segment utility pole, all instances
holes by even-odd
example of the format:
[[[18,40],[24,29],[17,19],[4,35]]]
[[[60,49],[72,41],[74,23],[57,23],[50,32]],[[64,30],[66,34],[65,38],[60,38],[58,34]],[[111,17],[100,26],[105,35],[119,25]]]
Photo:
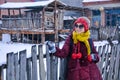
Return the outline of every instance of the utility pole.
[[[57,13],[58,15],[57,6],[57,0],[55,0],[54,9],[54,19],[55,23],[54,21],[55,31],[55,42],[59,43],[58,42],[58,24]]]

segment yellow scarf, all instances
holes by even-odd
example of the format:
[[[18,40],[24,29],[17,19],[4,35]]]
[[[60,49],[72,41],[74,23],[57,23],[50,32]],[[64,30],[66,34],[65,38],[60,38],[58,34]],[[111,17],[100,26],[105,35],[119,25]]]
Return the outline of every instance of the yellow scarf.
[[[90,31],[89,30],[83,33],[78,33],[75,31],[73,31],[73,36],[72,36],[74,44],[77,44],[79,40],[80,41],[83,42],[83,44],[84,42],[87,48],[88,55],[90,55],[91,49],[90,51],[90,46],[88,40],[90,36]]]

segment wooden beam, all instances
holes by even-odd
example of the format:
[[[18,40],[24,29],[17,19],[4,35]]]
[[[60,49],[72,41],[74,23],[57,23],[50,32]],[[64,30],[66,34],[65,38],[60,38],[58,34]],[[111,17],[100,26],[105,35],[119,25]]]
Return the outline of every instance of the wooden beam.
[[[6,34],[4,33],[13,34],[18,34],[16,33],[25,34],[44,34],[42,33],[49,34],[55,34],[55,31],[51,30],[52,31],[48,30],[42,31],[43,30],[39,31],[41,30],[37,31],[34,31],[30,30],[32,31],[28,30],[5,30],[1,29],[0,32],[0,34]],[[62,33],[67,33],[71,31],[68,29],[63,29],[65,30],[60,30],[57,32]]]

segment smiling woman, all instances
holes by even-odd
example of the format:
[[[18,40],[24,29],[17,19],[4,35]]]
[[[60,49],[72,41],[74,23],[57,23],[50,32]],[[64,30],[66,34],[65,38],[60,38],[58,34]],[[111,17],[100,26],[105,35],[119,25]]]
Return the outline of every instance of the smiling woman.
[[[76,19],[73,25],[74,25],[73,30],[66,40],[65,41],[64,45],[63,45],[62,49],[59,48],[54,46],[52,42],[48,41],[47,44],[49,48],[50,53],[51,53],[55,56],[62,58],[66,58],[66,57],[68,58],[67,65],[67,69],[65,73],[66,73],[65,80],[102,80],[102,78],[99,70],[96,64],[98,61],[99,63],[99,58],[98,53],[95,48],[93,42],[91,38],[90,40],[90,30],[89,32],[90,23],[89,19],[86,17],[78,17],[80,18]]]

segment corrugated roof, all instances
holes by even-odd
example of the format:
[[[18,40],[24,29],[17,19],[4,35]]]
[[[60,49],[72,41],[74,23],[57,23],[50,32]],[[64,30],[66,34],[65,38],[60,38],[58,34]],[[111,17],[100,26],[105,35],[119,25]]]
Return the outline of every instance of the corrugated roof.
[[[41,7],[46,6],[56,1],[54,0],[47,0],[49,1],[44,1],[30,2],[8,2],[1,5],[0,4],[0,8],[4,9],[7,8],[7,9],[10,8],[30,8],[34,7],[32,8],[37,7]],[[58,2],[56,3],[63,6],[67,5],[66,4],[60,1],[56,0]]]

